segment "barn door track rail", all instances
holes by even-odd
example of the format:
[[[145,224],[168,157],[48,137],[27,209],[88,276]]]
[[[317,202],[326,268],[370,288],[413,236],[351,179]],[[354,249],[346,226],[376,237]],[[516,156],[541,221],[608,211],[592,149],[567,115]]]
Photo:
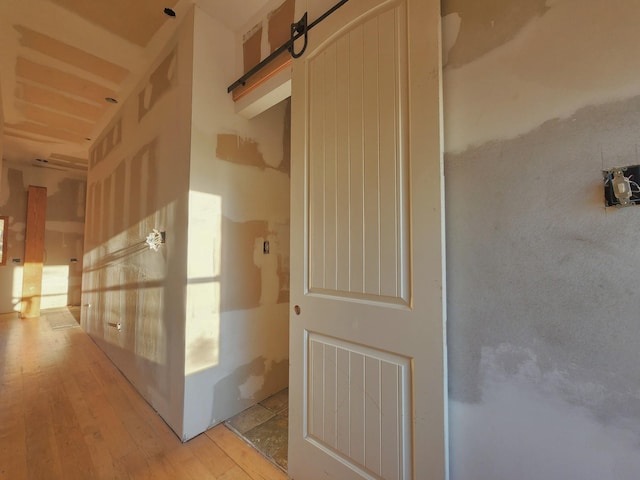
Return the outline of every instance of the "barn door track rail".
[[[290,39],[259,63],[248,71],[226,89],[229,94],[238,87],[246,85],[247,80],[262,69],[277,57],[285,51],[289,51],[293,58],[298,58],[303,55],[307,47],[308,41],[308,31],[317,25],[350,0],[341,0],[311,23],[308,23],[308,17],[306,12],[299,21],[291,24]],[[295,41],[302,37],[305,39],[302,47],[299,51],[295,52]]]

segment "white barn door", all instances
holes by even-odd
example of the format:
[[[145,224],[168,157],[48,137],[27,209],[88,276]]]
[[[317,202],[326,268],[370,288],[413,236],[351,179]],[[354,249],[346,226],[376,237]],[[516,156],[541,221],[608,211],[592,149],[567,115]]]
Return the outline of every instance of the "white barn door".
[[[292,212],[290,353],[289,474],[295,480],[333,479],[438,480],[447,478],[444,219],[441,115],[440,0],[351,0],[309,33],[309,46],[304,56],[294,62],[292,96]]]

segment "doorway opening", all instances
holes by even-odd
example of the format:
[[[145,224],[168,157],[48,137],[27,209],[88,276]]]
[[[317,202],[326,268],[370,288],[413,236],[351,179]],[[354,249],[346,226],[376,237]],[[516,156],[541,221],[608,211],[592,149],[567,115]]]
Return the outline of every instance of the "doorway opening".
[[[281,390],[262,400],[225,421],[225,425],[251,445],[263,455],[286,473],[288,466],[288,419],[289,389],[286,387]],[[289,303],[289,263],[290,253],[289,236],[287,232],[287,239],[281,238],[277,239],[278,247],[271,249],[268,241],[264,241],[263,255],[279,255],[278,262],[278,274],[281,283],[278,303]],[[283,159],[277,170],[285,172],[290,176],[291,154],[291,105],[289,97],[270,108],[285,106],[284,124],[282,132]],[[289,333],[289,318],[286,319],[286,330],[280,333],[288,339]],[[289,220],[285,229],[289,228]],[[290,191],[290,181],[288,185]]]

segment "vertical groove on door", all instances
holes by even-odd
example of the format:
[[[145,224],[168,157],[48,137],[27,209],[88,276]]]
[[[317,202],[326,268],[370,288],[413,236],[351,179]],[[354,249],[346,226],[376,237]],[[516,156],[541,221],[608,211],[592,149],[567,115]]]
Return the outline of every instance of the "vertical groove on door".
[[[352,207],[350,203],[350,145],[349,124],[350,120],[349,101],[349,83],[350,69],[349,60],[350,36],[345,36],[337,41],[336,64],[336,85],[341,87],[336,92],[336,199],[336,228],[337,274],[336,291],[348,291],[350,287],[350,267],[349,269],[351,251],[348,247],[350,243],[350,212]]]
[[[323,188],[325,204],[325,238],[324,243],[325,257],[324,268],[325,272],[323,288],[333,290],[337,289],[337,195],[338,189],[336,172],[337,148],[337,106],[336,97],[338,89],[336,82],[337,68],[336,61],[337,49],[335,43],[327,48],[323,55],[324,67],[325,98],[323,99],[325,106],[324,115],[325,129],[324,143],[325,145],[324,154],[325,175]]]
[[[381,431],[380,433],[379,415],[381,414],[379,401],[380,389],[379,372],[380,366],[380,362],[377,358],[367,357],[365,363],[365,437],[367,441],[365,448],[365,461],[364,466],[370,471],[379,474],[380,442]]]
[[[45,187],[29,186],[28,190],[26,231],[25,236],[25,245],[21,313],[22,318],[32,318],[40,316],[40,309],[42,289],[42,281],[44,254],[44,246],[46,219],[47,190]]]
[[[399,228],[397,220],[398,216],[398,195],[397,184],[399,156],[397,150],[399,133],[397,128],[398,116],[398,100],[395,94],[398,90],[397,79],[398,68],[391,68],[397,64],[396,45],[396,10],[391,10],[381,14],[378,18],[378,61],[380,65],[378,72],[378,87],[379,109],[378,116],[380,133],[379,137],[379,222],[382,228],[389,231],[380,233],[380,295],[394,297],[400,295],[398,274],[399,258],[399,248],[398,241]]]
[[[342,462],[373,477],[388,480],[399,480],[405,478],[408,470],[404,453],[404,446],[410,431],[410,413],[407,409],[407,400],[411,393],[409,359],[314,333],[310,333],[308,347],[308,384],[309,398],[306,415],[309,420],[308,437],[316,442]]]
[[[310,238],[317,238],[317,241],[312,241],[309,246],[311,262],[309,266],[310,284],[324,289],[324,190],[323,186],[324,178],[324,105],[324,83],[322,79],[323,58],[321,55],[310,67],[312,72],[310,78],[311,104],[315,112],[309,119],[311,130],[320,133],[311,137],[309,143],[309,156],[315,160],[310,164],[309,175],[311,179],[309,187],[309,199],[310,213],[309,234]]]
[[[363,25],[363,32],[364,50],[363,54],[364,70],[364,82],[362,86],[364,101],[364,120],[363,124],[364,138],[364,236],[365,240],[363,253],[365,267],[364,292],[375,295],[380,295],[380,259],[379,188],[379,138],[378,115],[379,108],[378,85],[378,29],[377,18],[373,18]]]
[[[362,29],[358,28],[349,33],[349,68],[348,99],[349,136],[350,140],[348,156],[350,169],[349,185],[350,197],[350,230],[351,234],[349,248],[350,292],[364,292],[364,271],[365,267],[363,258],[364,244],[364,227],[363,223],[364,213],[364,173],[364,137],[362,129],[364,114],[364,102],[362,85],[364,81],[363,54],[364,44]]]
[[[401,17],[396,7],[369,19],[327,45],[309,61],[309,133],[308,168],[309,290],[325,293],[370,298],[400,299],[407,303],[408,212],[403,206],[407,204],[408,190],[401,180],[408,160],[402,149],[406,141],[402,117],[407,112],[407,97],[400,92],[405,89],[406,77],[400,65],[402,43],[401,36]]]

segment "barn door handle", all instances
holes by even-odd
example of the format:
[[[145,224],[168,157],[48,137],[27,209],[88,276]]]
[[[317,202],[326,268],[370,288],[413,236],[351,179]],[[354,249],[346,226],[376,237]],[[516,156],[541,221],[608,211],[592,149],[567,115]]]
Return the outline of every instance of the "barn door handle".
[[[308,41],[308,32],[307,13],[305,13],[299,22],[291,24],[290,35],[290,41],[289,50],[292,57],[296,59],[303,55],[307,47]],[[304,43],[302,48],[299,52],[295,52],[295,47],[294,42],[296,38],[299,38],[299,36],[304,36]]]

